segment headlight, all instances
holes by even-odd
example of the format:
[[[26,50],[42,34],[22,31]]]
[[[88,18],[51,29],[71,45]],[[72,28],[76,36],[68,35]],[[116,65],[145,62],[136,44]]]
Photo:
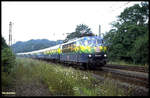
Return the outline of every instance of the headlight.
[[[92,57],[92,55],[87,55],[90,57]]]
[[[104,54],[104,58],[105,57],[108,55]]]

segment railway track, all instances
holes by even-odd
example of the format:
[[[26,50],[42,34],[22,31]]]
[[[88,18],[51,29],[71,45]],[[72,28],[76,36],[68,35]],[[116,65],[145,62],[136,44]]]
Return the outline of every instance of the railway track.
[[[130,89],[130,96],[148,96],[149,94],[149,89],[145,87],[141,86],[136,86],[138,85],[131,84],[127,82],[121,81],[117,79],[107,77],[106,79],[106,77],[95,74],[91,74],[94,75],[92,76],[99,80],[104,81],[105,80],[110,81],[110,80],[116,83],[118,84],[116,85],[120,88],[123,88],[125,92],[128,92]]]
[[[119,80],[127,82],[138,85],[143,86],[148,88],[149,85],[148,74],[137,72],[127,71],[115,69],[108,68],[102,67],[102,70],[100,71],[90,71],[93,73],[97,75],[103,76],[107,76],[107,74],[111,74],[111,78],[119,79]]]
[[[125,66],[123,66],[120,68],[116,67],[118,68],[114,67],[105,66],[100,68],[102,69],[100,70],[94,70],[90,71],[95,78],[100,80],[103,81],[107,79],[109,80],[113,80],[113,81],[117,82],[118,86],[121,87],[125,88],[128,92],[129,88],[132,88],[132,93],[133,97],[135,95],[139,95],[141,96],[146,95],[146,96],[148,95],[149,87],[148,73],[143,72],[139,71],[131,71],[131,68],[130,71],[126,69],[124,71],[123,68]]]
[[[143,66],[134,66],[120,65],[116,65],[108,64],[104,66],[107,67],[112,68],[125,70],[134,71],[140,72],[147,73],[149,72],[148,68],[147,68]]]
[[[120,75],[129,77],[134,78],[140,79],[144,81],[148,81],[148,73],[145,73],[133,71],[123,70],[111,68],[106,67],[102,67],[102,70],[105,71],[113,73]]]

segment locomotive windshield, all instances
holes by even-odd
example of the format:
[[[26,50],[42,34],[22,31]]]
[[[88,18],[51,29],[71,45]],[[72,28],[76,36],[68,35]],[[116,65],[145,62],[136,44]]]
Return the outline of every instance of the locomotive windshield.
[[[99,46],[103,44],[102,41],[102,39],[96,39],[96,46]]]
[[[79,45],[86,46],[94,47],[98,46],[103,45],[102,41],[103,40],[97,37],[85,37],[85,38],[76,42],[76,45],[79,46]]]
[[[102,40],[97,38],[92,38],[88,39],[84,41],[86,47],[87,46],[93,47],[102,45]]]

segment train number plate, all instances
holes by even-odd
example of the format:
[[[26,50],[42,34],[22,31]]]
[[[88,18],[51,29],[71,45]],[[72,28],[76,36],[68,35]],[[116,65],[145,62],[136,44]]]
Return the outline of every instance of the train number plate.
[[[102,55],[95,55],[96,57],[100,57]]]

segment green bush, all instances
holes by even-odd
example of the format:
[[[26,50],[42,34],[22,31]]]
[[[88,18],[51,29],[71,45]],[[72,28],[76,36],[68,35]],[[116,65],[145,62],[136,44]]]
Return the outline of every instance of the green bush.
[[[2,38],[2,47],[1,54],[2,52],[1,57],[1,68],[2,76],[1,74],[2,78],[2,88],[11,86],[14,76],[12,75],[14,75],[12,69],[13,71],[13,67],[14,67],[16,63],[15,62],[15,56],[11,49],[9,48],[5,41],[3,37]]]
[[[10,87],[12,85],[13,81],[13,77],[9,74],[7,73],[9,72],[0,72],[2,73],[1,77],[2,75],[1,80],[2,78],[2,89],[6,87]]]
[[[2,51],[2,59],[0,60],[2,60],[1,64],[4,68],[4,70],[2,70],[2,71],[10,73],[8,72],[11,72],[11,70],[15,64],[15,56],[11,50],[10,48],[4,48]]]

